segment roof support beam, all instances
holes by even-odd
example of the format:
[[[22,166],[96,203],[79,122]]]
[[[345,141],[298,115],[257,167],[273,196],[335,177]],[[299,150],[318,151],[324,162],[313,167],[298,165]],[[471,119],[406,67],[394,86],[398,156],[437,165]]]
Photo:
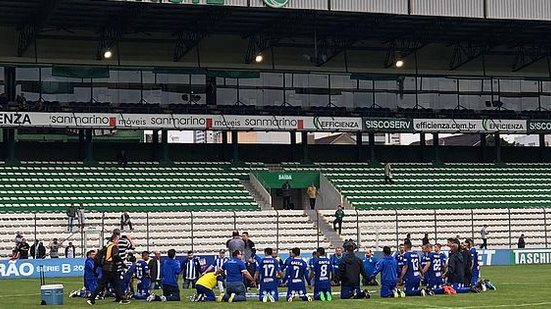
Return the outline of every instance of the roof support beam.
[[[519,71],[545,58],[551,54],[550,49],[546,47],[542,44],[532,44],[531,46],[521,45],[518,47],[518,51],[516,55],[514,63],[512,66],[512,71],[515,72]]]
[[[450,61],[449,65],[449,69],[453,71],[489,52],[494,46],[494,45],[488,42],[461,41],[454,44],[454,49]]]
[[[99,30],[100,36],[99,34],[98,43],[96,51],[96,59],[99,60],[103,59],[104,52],[109,49],[113,48],[123,37],[129,30],[130,25],[132,25],[133,21],[139,18],[147,11],[147,5],[140,3],[126,3],[125,7],[120,12],[118,15],[109,18],[110,21]]]
[[[47,23],[50,17],[55,10],[63,0],[42,0],[40,8],[38,12],[35,12],[32,17],[29,18],[30,22],[23,25],[20,30],[19,33],[17,49],[17,56],[22,57],[29,47],[34,43],[36,39],[38,34]]]
[[[384,68],[389,68],[395,65],[396,61],[399,59],[405,58],[427,45],[426,43],[418,40],[398,39],[390,42],[388,47],[387,52],[384,63]]]
[[[202,41],[202,40],[210,35],[220,23],[229,13],[230,11],[219,8],[214,8],[196,21],[183,28],[175,33],[176,41],[173,58],[173,62],[178,62]],[[191,30],[182,30],[184,29],[193,29]]]

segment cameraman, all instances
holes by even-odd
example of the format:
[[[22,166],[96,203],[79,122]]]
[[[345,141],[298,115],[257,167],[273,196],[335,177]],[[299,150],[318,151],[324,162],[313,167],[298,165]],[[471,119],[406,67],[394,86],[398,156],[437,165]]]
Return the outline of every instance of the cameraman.
[[[347,299],[354,298],[352,299],[370,298],[369,292],[366,290],[361,290],[360,285],[360,273],[363,278],[368,279],[369,277],[364,268],[362,260],[353,253],[357,249],[357,245],[350,239],[345,242],[343,246],[346,251],[346,254],[339,266],[338,272],[338,276],[341,282],[341,299]]]

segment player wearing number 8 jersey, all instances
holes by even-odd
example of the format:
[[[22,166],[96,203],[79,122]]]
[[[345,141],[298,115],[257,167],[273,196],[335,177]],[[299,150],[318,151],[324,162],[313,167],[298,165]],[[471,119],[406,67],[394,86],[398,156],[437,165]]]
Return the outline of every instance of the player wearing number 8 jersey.
[[[278,300],[278,292],[279,280],[282,276],[279,261],[278,261],[272,257],[273,251],[271,248],[267,248],[264,250],[265,256],[257,265],[256,272],[254,277],[255,281],[260,280],[259,297],[260,301],[267,302],[268,300],[273,302]]]
[[[325,255],[325,249],[321,247],[317,249],[317,254],[318,258],[313,262],[312,269],[314,277],[314,299],[324,301],[331,301],[333,298],[331,290],[331,280],[330,275],[332,272],[332,267],[331,262]]]

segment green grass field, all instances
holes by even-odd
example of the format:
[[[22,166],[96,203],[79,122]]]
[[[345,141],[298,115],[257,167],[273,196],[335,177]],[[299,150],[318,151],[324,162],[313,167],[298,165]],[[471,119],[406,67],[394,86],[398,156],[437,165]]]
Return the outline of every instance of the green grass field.
[[[132,308],[221,308],[295,308],[339,308],[356,309],[380,306],[386,308],[510,308],[518,307],[537,308],[551,308],[551,293],[549,279],[551,272],[551,265],[531,265],[529,266],[515,266],[507,267],[503,266],[483,267],[481,271],[484,278],[489,278],[497,287],[497,291],[489,291],[479,294],[447,295],[440,295],[429,297],[410,297],[395,299],[381,299],[378,295],[378,291],[372,294],[372,298],[368,300],[342,300],[337,299],[329,303],[315,302],[311,303],[303,302],[296,302],[290,303],[280,300],[277,304],[263,303],[253,300],[242,303],[224,304],[216,303],[190,303],[184,296],[182,302],[168,303],[155,303],[155,305],[141,301],[134,301],[130,304],[125,306],[114,304],[109,300],[98,301],[95,307],[102,308],[115,308],[119,307]],[[0,308],[44,308],[40,306],[39,281],[35,279],[24,279],[20,280],[0,280]],[[81,280],[75,278],[67,279],[48,279],[48,284],[59,283],[64,284],[66,296],[71,290],[82,288]],[[65,305],[56,307],[79,308],[91,307],[82,299],[65,297]],[[193,294],[193,290],[187,290],[181,295],[188,296]],[[376,286],[369,289],[375,290]]]

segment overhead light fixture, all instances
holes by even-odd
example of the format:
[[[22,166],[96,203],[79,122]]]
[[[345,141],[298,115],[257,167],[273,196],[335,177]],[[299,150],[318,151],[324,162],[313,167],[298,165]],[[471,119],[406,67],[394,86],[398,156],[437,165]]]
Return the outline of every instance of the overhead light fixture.
[[[262,54],[258,54],[257,56],[256,54],[255,61],[257,63],[261,63],[263,60],[264,59]]]
[[[404,66],[405,62],[402,60],[400,59],[395,62],[395,66],[398,68],[402,68]]]
[[[104,54],[104,58],[106,59],[110,59],[112,57],[113,53],[112,54],[111,49],[110,51],[109,49],[105,51]]]

